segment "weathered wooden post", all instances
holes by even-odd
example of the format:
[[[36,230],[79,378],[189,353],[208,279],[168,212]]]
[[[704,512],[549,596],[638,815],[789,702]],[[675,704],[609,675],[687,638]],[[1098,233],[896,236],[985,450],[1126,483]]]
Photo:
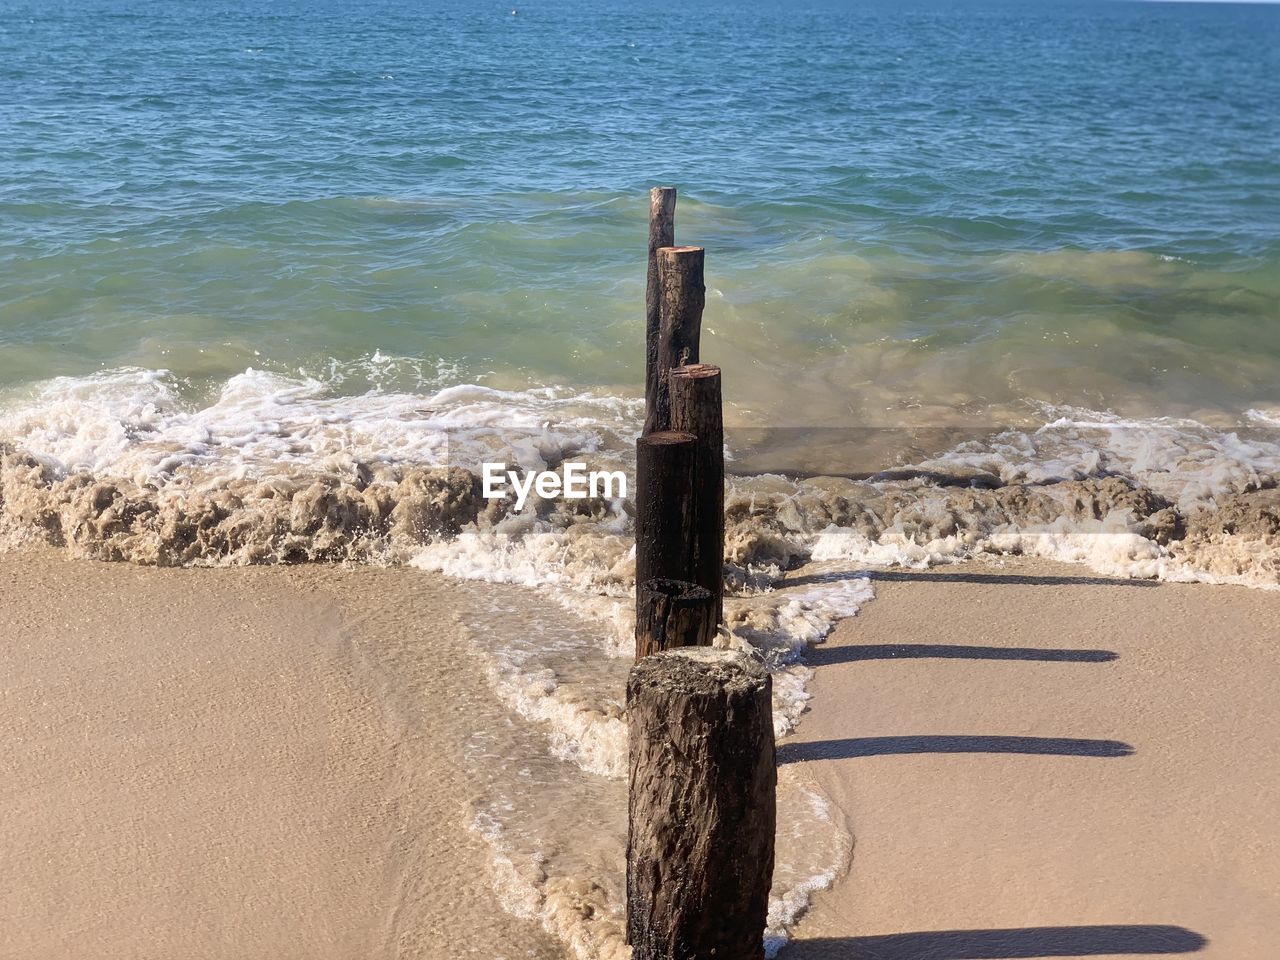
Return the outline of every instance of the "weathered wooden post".
[[[696,467],[696,438],[691,434],[668,431],[659,431],[639,437],[636,446],[635,526],[637,603],[637,642],[641,615],[641,585],[655,579],[694,580],[694,570]]]
[[[696,464],[697,486],[695,493],[696,525],[694,582],[710,591],[715,599],[716,624],[723,623],[724,495],[724,443],[720,367],[708,364],[694,364],[674,368],[669,375],[671,429],[694,434],[697,438]]]
[[[705,302],[704,265],[705,248],[690,246],[669,246],[656,250],[659,287],[659,329],[656,354],[656,381],[652,401],[646,405],[645,432],[670,429],[670,394],[669,373],[675,367],[697,363],[699,358],[701,320]]]
[[[714,641],[717,626],[715,598],[711,592],[699,585],[683,580],[656,578],[637,585],[636,660],[669,649],[690,646],[710,646]]]
[[[757,662],[739,652],[697,647],[676,649],[645,658],[634,665],[627,683],[630,788],[627,872],[627,937],[637,960],[761,960],[774,858],[776,775],[769,675]]]
[[[658,389],[658,346],[660,330],[660,291],[657,252],[660,248],[674,246],[674,217],[677,195],[676,187],[653,187],[650,192],[650,200],[646,302],[646,378],[645,382],[646,420],[645,432],[649,431],[647,420],[648,412],[653,409]]]

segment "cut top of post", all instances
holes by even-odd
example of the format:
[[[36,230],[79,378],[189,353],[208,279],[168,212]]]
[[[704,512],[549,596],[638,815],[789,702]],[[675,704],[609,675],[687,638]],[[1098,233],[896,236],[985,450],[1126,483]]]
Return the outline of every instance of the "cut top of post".
[[[706,647],[679,647],[653,654],[636,662],[628,679],[628,700],[638,688],[647,687],[677,689],[686,694],[719,695],[732,690],[746,692],[770,688],[769,675],[759,661],[741,651]]]
[[[671,375],[693,379],[703,379],[720,375],[720,367],[716,365],[703,363],[695,363],[673,368]]]
[[[674,210],[677,194],[676,187],[669,187],[657,186],[650,189],[651,216],[664,216],[669,218]]]
[[[697,253],[703,253],[706,249],[700,246],[682,245],[666,246],[658,248],[657,252],[659,256],[668,257],[682,257]]]

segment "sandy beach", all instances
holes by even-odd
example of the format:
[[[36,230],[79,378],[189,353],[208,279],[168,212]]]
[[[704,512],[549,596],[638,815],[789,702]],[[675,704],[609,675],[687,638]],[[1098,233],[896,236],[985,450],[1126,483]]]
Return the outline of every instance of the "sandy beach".
[[[468,729],[502,722],[474,662],[459,653],[457,615],[470,587],[407,568],[320,566],[169,570],[71,560],[49,549],[0,555],[4,761],[0,838],[8,881],[0,891],[0,957],[142,958],[565,957],[565,948],[535,925],[506,912],[491,886],[484,849],[466,827]],[[817,898],[782,957],[871,959],[1168,955],[1263,960],[1280,928],[1280,846],[1270,820],[1280,798],[1272,645],[1280,626],[1280,594],[1226,587],[1101,579],[1074,565],[1013,562],[874,574],[877,597],[812,653],[814,700],[779,761],[819,785],[856,841],[849,872]]]
[[[1010,563],[876,574],[877,597],[815,652],[814,706],[780,759],[802,766],[834,798],[856,838],[851,870],[802,922],[786,957],[885,960],[1083,956],[1113,957],[1181,953],[1225,960],[1262,960],[1273,955],[1280,930],[1280,842],[1273,816],[1280,803],[1280,711],[1275,705],[1280,594],[1229,587],[1099,579],[1077,565]]]
[[[0,956],[14,960],[188,958],[336,960],[394,957],[556,958],[562,954],[544,933],[502,911],[487,881],[477,843],[465,830],[463,801],[470,789],[461,751],[478,680],[457,650],[450,585],[410,569],[306,567],[170,570],[69,560],[58,552],[0,554],[0,756],[0,840],[6,881],[0,885]]]

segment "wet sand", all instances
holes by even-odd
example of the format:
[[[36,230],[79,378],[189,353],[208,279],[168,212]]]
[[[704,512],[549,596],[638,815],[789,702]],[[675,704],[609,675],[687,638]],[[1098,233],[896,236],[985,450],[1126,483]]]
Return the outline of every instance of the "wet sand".
[[[451,586],[411,569],[284,567],[214,570],[159,570],[65,559],[51,550],[0,555],[0,904],[0,956],[14,960],[186,958],[345,960],[398,957],[559,958],[562,952],[539,930],[502,912],[488,885],[481,851],[463,823],[468,784],[462,750],[481,681],[457,650]]]
[[[830,891],[819,895],[783,960],[897,960],[1081,956],[1106,957],[1185,953],[1224,960],[1273,958],[1280,933],[1280,733],[1280,594],[1232,587],[1098,580],[1079,567],[1039,563],[882,573],[875,584],[877,599],[843,624],[815,657],[814,700],[793,744],[780,755],[815,778],[837,803],[856,839],[851,871]]]

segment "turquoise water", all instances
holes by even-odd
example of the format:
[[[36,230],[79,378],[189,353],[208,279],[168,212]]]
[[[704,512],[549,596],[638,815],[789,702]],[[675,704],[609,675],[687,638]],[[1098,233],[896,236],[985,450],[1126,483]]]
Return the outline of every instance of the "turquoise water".
[[[681,188],[678,239],[708,246],[707,359],[722,363],[734,408],[769,422],[837,424],[1011,416],[1031,401],[1142,415],[1233,416],[1280,401],[1280,7],[1143,3],[532,2],[104,2],[0,3],[0,386],[11,399],[54,375],[80,379],[123,368],[168,371],[180,395],[197,404],[247,368],[328,378],[337,394],[475,381],[505,386],[560,385],[639,394],[646,188],[668,182]]]

